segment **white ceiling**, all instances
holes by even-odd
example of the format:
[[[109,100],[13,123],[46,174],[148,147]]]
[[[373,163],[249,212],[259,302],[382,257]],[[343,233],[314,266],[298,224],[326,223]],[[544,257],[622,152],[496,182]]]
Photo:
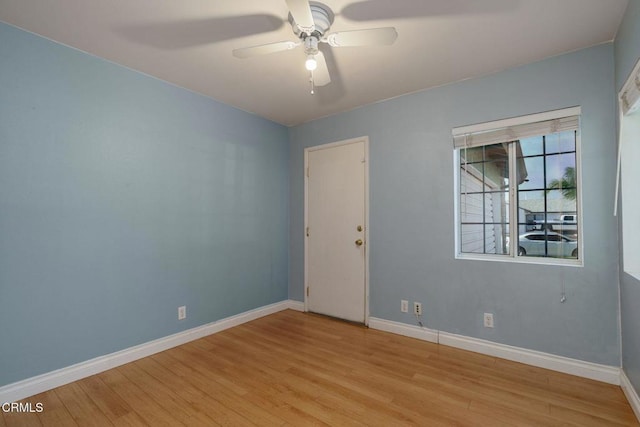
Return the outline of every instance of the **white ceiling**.
[[[233,49],[286,40],[296,40],[287,21],[288,9],[283,0],[0,0],[0,20],[67,45],[145,73],[288,126],[294,125],[377,101],[460,80],[483,75],[571,51],[613,40],[629,0],[322,0],[336,13],[335,22],[329,32],[395,26],[399,35],[394,45],[378,47],[345,47],[324,49],[333,83],[316,90],[315,96],[309,93],[308,73],[304,68],[304,54],[301,48],[260,57],[239,60],[230,54]]]

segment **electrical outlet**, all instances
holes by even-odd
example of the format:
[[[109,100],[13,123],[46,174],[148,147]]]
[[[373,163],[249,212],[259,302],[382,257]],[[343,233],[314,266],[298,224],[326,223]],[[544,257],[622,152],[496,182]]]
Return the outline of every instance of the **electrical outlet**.
[[[484,327],[489,328],[494,328],[494,318],[492,313],[484,313]]]
[[[178,307],[178,320],[182,320],[186,318],[186,306],[182,306]]]
[[[401,312],[406,313],[408,313],[408,300],[401,300]]]
[[[417,315],[422,315],[422,304],[419,302],[414,302],[414,314]]]

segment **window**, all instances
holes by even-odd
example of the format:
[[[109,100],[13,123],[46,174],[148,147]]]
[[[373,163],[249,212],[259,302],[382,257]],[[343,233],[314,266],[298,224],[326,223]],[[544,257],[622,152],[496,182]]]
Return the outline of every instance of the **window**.
[[[573,108],[557,111],[453,129],[456,166],[456,256],[460,258],[472,258],[570,264],[580,264],[581,216],[579,206],[579,172],[578,163],[579,135],[578,131],[580,108]]]
[[[640,181],[640,169],[638,165],[640,160],[640,60],[620,93],[620,104],[621,118],[620,122],[619,163],[622,172],[617,176],[620,180],[622,192],[621,198],[623,214],[622,219],[622,245],[623,267],[624,271],[640,280],[640,221],[638,221],[638,212],[640,208],[640,199],[637,188]]]

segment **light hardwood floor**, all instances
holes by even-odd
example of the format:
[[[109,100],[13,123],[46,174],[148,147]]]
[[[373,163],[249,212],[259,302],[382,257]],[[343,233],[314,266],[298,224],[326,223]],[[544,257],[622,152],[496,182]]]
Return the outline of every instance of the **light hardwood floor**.
[[[639,425],[620,388],[597,382],[461,350],[382,332],[316,315],[287,310],[231,329],[32,397],[24,401],[44,404],[44,412],[36,414],[0,416],[0,426],[183,425],[191,426],[306,425],[392,426],[409,425],[432,426],[498,426],[505,425],[548,426],[600,426]]]

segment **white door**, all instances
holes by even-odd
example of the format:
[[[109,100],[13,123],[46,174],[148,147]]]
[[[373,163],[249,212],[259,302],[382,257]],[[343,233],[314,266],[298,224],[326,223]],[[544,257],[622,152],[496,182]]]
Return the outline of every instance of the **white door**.
[[[359,139],[307,149],[307,190],[306,216],[307,220],[306,265],[307,307],[310,311],[361,323],[366,323],[366,182],[367,178],[366,157],[366,139]]]

